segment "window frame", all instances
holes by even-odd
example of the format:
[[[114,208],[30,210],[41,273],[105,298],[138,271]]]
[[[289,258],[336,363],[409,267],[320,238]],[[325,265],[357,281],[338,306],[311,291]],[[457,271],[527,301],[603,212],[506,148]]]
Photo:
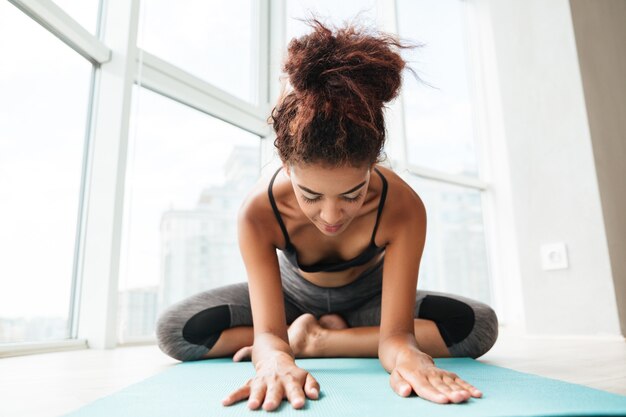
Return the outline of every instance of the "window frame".
[[[0,345],[0,356],[59,350],[70,348],[112,348],[117,346],[117,303],[124,195],[132,88],[136,84],[260,136],[262,174],[274,169],[278,162],[273,146],[274,134],[267,123],[267,116],[280,94],[279,78],[284,51],[286,27],[286,0],[258,0],[258,105],[253,105],[137,47],[140,0],[125,2],[101,2],[97,35],[92,35],[51,0],[8,0],[13,4],[83,56],[93,64],[91,98],[83,170],[81,204],[74,270],[70,339],[56,342]],[[389,141],[387,147],[390,165],[396,172],[479,190],[483,200],[483,220],[488,257],[492,272],[502,271],[502,265],[496,262],[498,246],[493,243],[499,239],[493,189],[488,146],[494,142],[488,114],[483,111],[486,98],[482,61],[477,54],[470,63],[476,112],[479,170],[479,178],[451,174],[411,164],[407,161],[407,140],[404,127],[404,108],[401,95],[387,108],[386,115]],[[395,0],[377,0],[377,18],[381,29],[397,34],[397,6]],[[470,22],[467,36],[480,54],[484,35]],[[496,311],[502,303],[502,289],[498,285],[493,292]],[[458,0],[473,8],[480,0]],[[148,338],[143,343],[154,343],[154,338]],[[496,280],[491,275],[490,282],[493,287]]]
[[[256,51],[259,65],[258,104],[253,105],[142,50],[137,46],[140,0],[125,2],[101,2],[97,34],[93,35],[51,0],[10,0],[11,3],[77,52],[94,65],[83,168],[82,189],[80,200],[79,228],[76,247],[69,321],[70,339],[46,342],[9,343],[0,345],[0,356],[10,356],[70,349],[91,348],[114,348],[117,344],[116,336],[120,250],[121,245],[123,205],[132,87],[137,84],[264,138],[271,136],[266,120],[269,109],[270,81],[269,57],[270,45],[270,0],[259,0],[257,45]],[[263,146],[264,139],[261,144],[267,159],[267,146]]]
[[[93,106],[97,73],[98,66],[109,61],[113,52],[95,36],[85,29],[68,14],[53,2],[49,0],[9,0],[10,3],[46,29],[52,34],[93,64],[89,90],[88,107],[83,152],[79,193],[77,222],[71,283],[71,290],[67,323],[69,338],[65,339],[48,341],[35,341],[0,344],[0,357],[16,356],[27,354],[59,351],[85,348],[88,340],[78,337],[78,310],[80,281],[78,277],[79,261],[82,254],[80,243],[84,229],[84,204],[86,191],[87,158],[90,147],[90,134],[93,124]]]

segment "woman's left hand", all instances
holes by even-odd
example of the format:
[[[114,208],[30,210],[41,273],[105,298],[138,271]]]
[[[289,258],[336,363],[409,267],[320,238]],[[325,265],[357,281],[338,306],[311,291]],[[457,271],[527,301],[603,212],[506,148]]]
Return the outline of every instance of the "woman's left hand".
[[[414,390],[418,396],[436,403],[458,403],[466,401],[471,397],[479,398],[483,395],[479,390],[463,380],[454,373],[436,367],[430,356],[422,352],[413,351],[399,353],[390,377],[390,385],[397,394],[404,397],[409,396]]]

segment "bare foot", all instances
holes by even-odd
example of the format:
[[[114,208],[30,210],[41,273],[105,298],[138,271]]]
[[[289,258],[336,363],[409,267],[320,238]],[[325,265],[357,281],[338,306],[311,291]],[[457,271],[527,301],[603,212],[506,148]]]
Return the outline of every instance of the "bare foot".
[[[315,357],[318,353],[318,346],[317,342],[326,329],[332,327],[323,327],[313,315],[309,313],[305,313],[295,319],[288,328],[288,334],[290,346],[296,358]],[[324,322],[328,325],[337,326],[333,328],[344,328],[348,327],[340,316],[336,315],[324,315],[320,319],[324,318]],[[233,361],[237,362],[243,360],[251,359],[252,351],[252,346],[247,346],[238,350],[233,357]],[[346,327],[336,327],[341,325],[342,321]]]
[[[319,323],[323,328],[337,330],[349,328],[349,326],[345,320],[341,316],[337,314],[328,314],[320,316]]]
[[[294,320],[288,329],[289,342],[295,356],[298,357],[311,357],[317,355],[317,346],[316,342],[324,331],[324,328],[313,315],[309,313],[305,313]]]

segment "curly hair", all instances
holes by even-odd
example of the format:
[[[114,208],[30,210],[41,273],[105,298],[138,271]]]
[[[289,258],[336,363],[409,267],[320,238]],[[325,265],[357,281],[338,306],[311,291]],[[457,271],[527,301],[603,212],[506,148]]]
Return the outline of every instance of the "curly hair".
[[[348,165],[353,166],[371,165],[378,162],[385,141],[386,131],[383,113],[384,105],[398,95],[406,62],[399,54],[399,49],[414,47],[402,43],[394,36],[384,33],[360,28],[350,25],[333,31],[314,18],[306,22],[314,29],[311,33],[291,40],[288,46],[288,55],[283,67],[293,89],[281,97],[268,118],[276,133],[275,145],[283,163],[320,163],[330,166]]]

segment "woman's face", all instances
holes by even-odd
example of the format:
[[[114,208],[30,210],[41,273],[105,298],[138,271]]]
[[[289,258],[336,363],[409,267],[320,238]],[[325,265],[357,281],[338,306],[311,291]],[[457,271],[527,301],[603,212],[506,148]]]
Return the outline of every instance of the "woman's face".
[[[343,232],[357,214],[363,203],[368,188],[370,177],[370,170],[368,166],[357,168],[348,166],[331,168],[316,164],[301,164],[285,166],[286,171],[291,180],[295,195],[302,211],[321,232],[328,236],[334,236]]]

